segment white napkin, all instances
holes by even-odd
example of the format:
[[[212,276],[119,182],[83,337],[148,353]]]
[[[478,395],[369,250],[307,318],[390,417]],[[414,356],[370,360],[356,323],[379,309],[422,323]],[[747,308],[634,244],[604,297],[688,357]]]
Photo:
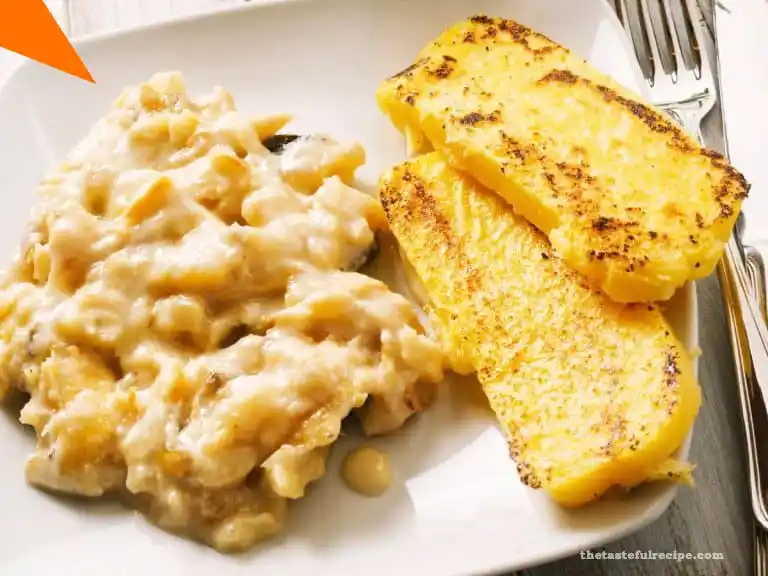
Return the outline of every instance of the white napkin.
[[[721,70],[722,96],[731,161],[746,177],[752,185],[750,195],[743,208],[747,223],[744,241],[761,249],[764,256],[768,260],[768,0],[725,0],[717,10],[717,29]]]

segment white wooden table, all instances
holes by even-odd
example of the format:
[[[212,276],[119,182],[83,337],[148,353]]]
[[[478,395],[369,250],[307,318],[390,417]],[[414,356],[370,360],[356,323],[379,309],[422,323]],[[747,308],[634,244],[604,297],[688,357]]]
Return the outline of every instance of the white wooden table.
[[[696,427],[691,456],[698,466],[695,475],[698,486],[695,490],[682,490],[668,512],[655,524],[606,548],[611,551],[708,552],[723,552],[727,558],[723,562],[703,561],[584,561],[577,557],[524,572],[526,576],[644,576],[649,575],[745,576],[751,573],[751,519],[746,487],[745,463],[732,360],[717,281],[712,278],[699,283],[699,304],[701,312],[701,380],[705,402]],[[175,15],[214,10],[225,5],[248,0],[45,0],[70,38],[164,19]],[[19,57],[0,49],[0,84]],[[710,130],[717,129],[718,118],[710,118]],[[700,0],[710,7],[709,0]]]

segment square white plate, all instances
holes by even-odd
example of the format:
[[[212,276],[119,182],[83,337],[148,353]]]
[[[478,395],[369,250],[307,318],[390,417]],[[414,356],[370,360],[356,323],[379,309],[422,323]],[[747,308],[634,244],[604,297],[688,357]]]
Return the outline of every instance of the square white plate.
[[[447,384],[437,405],[394,436],[374,442],[391,455],[397,485],[380,499],[365,499],[347,491],[338,479],[339,457],[360,438],[346,437],[330,461],[328,476],[315,485],[306,499],[291,505],[286,534],[241,557],[228,557],[163,532],[129,511],[109,503],[86,503],[51,497],[24,485],[23,464],[35,441],[9,414],[0,414],[0,442],[4,461],[0,473],[0,572],[5,576],[53,574],[60,576],[145,575],[188,576],[276,574],[455,575],[517,569],[559,558],[619,537],[656,519],[672,501],[674,488],[665,484],[643,487],[624,499],[603,502],[574,513],[563,513],[543,495],[522,486],[492,417]],[[567,45],[631,88],[640,86],[630,47],[610,8],[600,0],[444,0],[439,4],[414,0],[317,0],[272,2],[78,42],[78,49],[99,84],[94,86],[30,62],[18,69],[0,94],[0,187],[5,195],[0,220],[0,248],[7,259],[19,240],[38,179],[75,144],[106,110],[125,85],[141,82],[158,70],[182,70],[193,93],[220,84],[233,92],[239,107],[256,115],[287,111],[297,116],[291,131],[329,132],[340,140],[359,140],[367,150],[369,161],[359,176],[371,184],[383,169],[404,158],[404,142],[376,108],[374,92],[380,81],[410,63],[420,48],[449,24],[479,12],[515,18]],[[694,287],[687,286],[669,309],[673,325],[690,349],[698,344]]]

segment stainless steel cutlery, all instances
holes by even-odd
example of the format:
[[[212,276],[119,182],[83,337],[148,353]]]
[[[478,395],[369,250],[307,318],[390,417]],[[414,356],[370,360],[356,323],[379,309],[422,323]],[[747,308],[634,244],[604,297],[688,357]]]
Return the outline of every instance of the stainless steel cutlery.
[[[665,111],[702,143],[727,153],[728,147],[724,128],[722,140],[705,142],[701,130],[702,119],[718,104],[719,87],[715,82],[720,79],[717,51],[711,61],[707,50],[700,11],[694,0],[614,0],[616,11],[632,41],[640,68],[648,84],[652,102]],[[738,228],[727,244],[718,272],[735,359],[738,392],[741,403],[749,467],[750,491],[755,521],[754,531],[755,575],[768,575],[768,510],[764,483],[768,481],[768,471],[761,450],[762,433],[768,432],[765,400],[768,396],[768,334],[766,309],[765,272],[760,251],[740,245]],[[745,224],[741,215],[739,225]]]

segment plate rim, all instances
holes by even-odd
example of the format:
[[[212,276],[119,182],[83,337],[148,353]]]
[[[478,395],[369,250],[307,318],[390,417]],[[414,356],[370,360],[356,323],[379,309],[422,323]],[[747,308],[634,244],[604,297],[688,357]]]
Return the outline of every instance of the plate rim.
[[[72,46],[77,50],[152,32],[162,32],[180,26],[226,17],[232,14],[257,10],[285,4],[319,2],[327,0],[250,0],[226,5],[213,9],[201,9],[188,13],[177,15],[158,21],[137,24],[118,29],[86,34],[71,41]],[[645,528],[658,520],[668,509],[678,494],[679,486],[671,485],[658,498],[656,502],[641,515],[631,519],[618,529],[600,537],[584,535],[589,548],[596,548],[621,539]],[[537,556],[524,563],[492,562],[484,565],[480,561],[477,573],[491,575],[502,574],[511,569],[523,570],[575,556],[587,547],[577,544],[560,548],[555,552]],[[686,314],[688,338],[695,347],[700,346],[700,327],[697,282],[691,281],[680,289],[686,291],[687,308]],[[636,59],[627,34],[620,34],[620,40],[634,75],[637,91],[643,99],[649,100],[649,90]],[[30,66],[42,66],[32,60],[26,58],[7,73],[4,81],[0,81],[0,97],[5,94]],[[607,0],[592,0],[600,8],[618,31],[623,31],[623,26]],[[690,448],[695,427],[694,425],[677,453],[686,458],[690,455]],[[695,378],[698,383],[700,363],[698,357],[692,357]]]
[[[236,4],[226,4],[214,9],[200,9],[187,13],[172,15],[161,20],[131,24],[125,27],[97,32],[90,32],[69,40],[71,45],[79,52],[80,48],[87,48],[100,43],[124,38],[149,32],[159,31],[179,25],[189,24],[241,12],[246,12],[289,3],[300,3],[321,2],[326,0],[242,0]],[[650,101],[650,88],[645,81],[637,59],[632,57],[630,63],[638,92],[645,100]],[[25,58],[13,67],[0,82],[0,92],[4,91],[24,68],[40,64],[29,58]],[[611,7],[608,0],[591,0],[596,4],[600,4],[614,27],[624,30],[618,16]],[[619,34],[620,41],[627,55],[634,55],[634,49],[627,34]]]

